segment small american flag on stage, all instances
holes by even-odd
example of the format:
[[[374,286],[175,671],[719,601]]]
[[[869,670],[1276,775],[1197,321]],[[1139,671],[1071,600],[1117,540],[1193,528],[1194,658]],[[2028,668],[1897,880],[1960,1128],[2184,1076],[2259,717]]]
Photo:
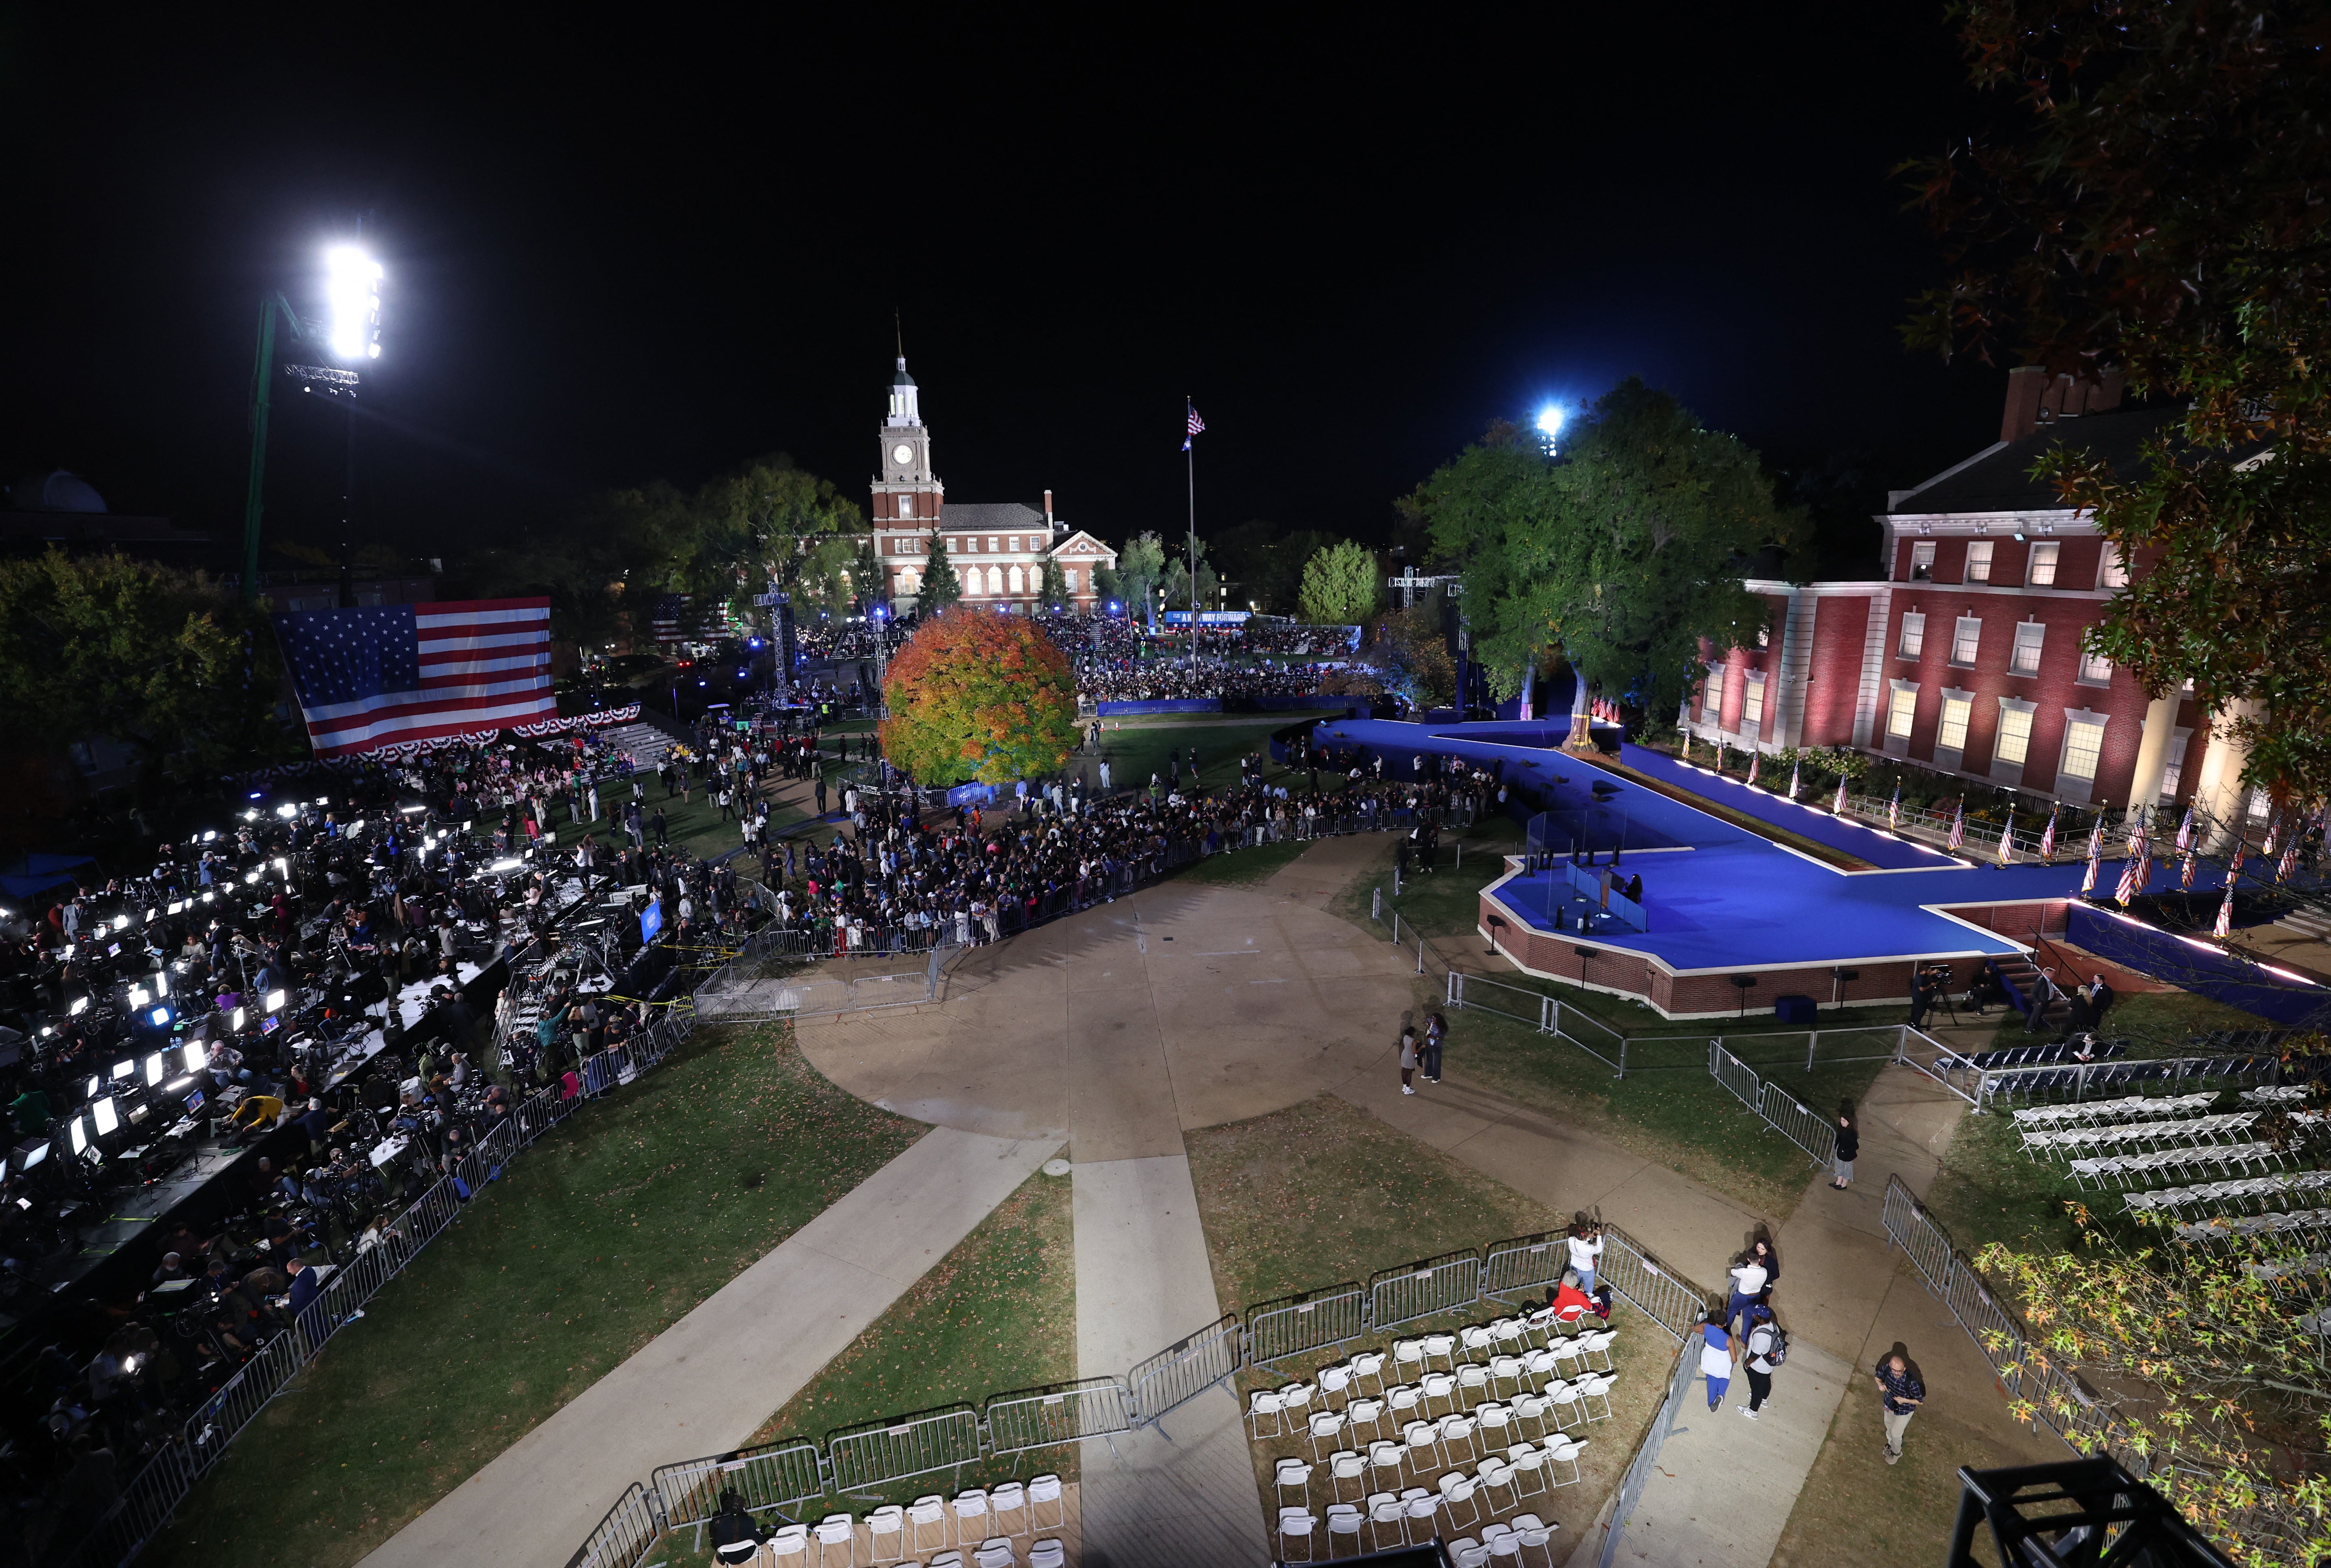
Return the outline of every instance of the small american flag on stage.
[[[548,599],[527,598],[374,606],[279,613],[272,618],[316,755],[326,757],[393,749],[399,750],[555,717],[549,668]]]

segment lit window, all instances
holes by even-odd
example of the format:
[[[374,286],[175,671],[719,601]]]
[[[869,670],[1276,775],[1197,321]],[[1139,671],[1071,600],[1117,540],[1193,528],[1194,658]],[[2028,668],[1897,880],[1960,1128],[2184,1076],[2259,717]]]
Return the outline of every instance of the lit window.
[[[1967,723],[1971,706],[1968,699],[1962,698],[1947,698],[1944,700],[1936,738],[1936,747],[1957,751],[1965,748]]]
[[[2039,670],[2045,630],[2044,624],[2028,621],[2015,626],[2015,640],[2010,663],[2011,672],[2020,675],[2034,675]]]
[[[1973,617],[1960,617],[1955,620],[1951,661],[1955,664],[1971,666],[1976,661],[1982,620]]]
[[[1712,666],[1708,669],[1705,688],[1705,711],[1711,716],[1720,717],[1722,708],[1726,670],[1723,666]]]
[[[2050,586],[2054,584],[2060,546],[2056,541],[2044,541],[2032,544],[2026,582],[2028,586]]]
[[[1743,728],[1754,727],[1761,720],[1765,683],[1752,675],[1744,685]]]
[[[1017,537],[1012,537],[1007,541],[1008,548],[1011,552],[1017,553],[1021,548],[1021,538]]]
[[[1892,695],[1888,724],[1888,735],[1898,737],[1907,737],[1910,734],[1916,708],[1917,695],[1915,689],[1896,689]]]
[[[950,553],[960,553],[961,541],[957,538],[950,537],[946,543]]]
[[[2109,685],[2112,677],[2113,664],[2109,658],[2098,652],[2087,651],[2083,653],[2079,677],[2081,682],[2100,685]]]
[[[1011,593],[1017,594],[1023,591],[1023,577],[1021,566],[1014,565],[1009,568],[1009,588]]]
[[[2126,561],[2117,544],[2108,540],[2102,545],[2098,585],[2105,589],[2119,589],[2128,585],[2129,575]]]
[[[915,515],[913,499],[910,495],[901,495],[898,497],[899,505],[898,515],[901,518],[911,518]]]
[[[1936,551],[1935,544],[1931,541],[1924,541],[1914,544],[1911,559],[1910,580],[1931,580]]]
[[[1965,581],[1972,583],[1989,582],[1994,546],[1993,541],[1986,539],[1972,541],[1968,546],[1965,575]]]
[[[2065,776],[2091,782],[2096,776],[2104,727],[2101,723],[2077,720],[2069,722],[2066,732],[2064,758],[2060,771]]]
[[[1922,651],[1926,615],[1921,613],[1906,613],[1903,618],[1899,651],[1902,658],[1917,658]]]
[[[990,536],[986,540],[986,549],[988,553],[997,553],[999,541],[997,537]]]
[[[2247,814],[2251,821],[2264,821],[2269,817],[2271,808],[2271,798],[2269,792],[2262,786],[2250,791]]]
[[[2160,794],[2164,799],[2173,798],[2176,794],[2182,779],[2182,765],[2190,736],[2174,735],[2169,744]]]
[[[1063,571],[1063,584],[1069,592],[1072,594],[1076,591],[1076,580],[1077,575],[1075,569],[1067,569]]]
[[[2024,763],[2027,758],[2032,723],[2032,713],[2029,708],[2003,708],[1998,736],[1994,750],[1995,761],[2017,765]]]

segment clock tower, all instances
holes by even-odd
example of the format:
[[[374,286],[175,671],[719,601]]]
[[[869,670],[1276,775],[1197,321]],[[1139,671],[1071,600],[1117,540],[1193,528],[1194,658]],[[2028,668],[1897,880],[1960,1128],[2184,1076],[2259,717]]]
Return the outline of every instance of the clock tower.
[[[919,417],[917,385],[899,356],[890,391],[889,410],[880,428],[880,466],[871,486],[871,514],[877,529],[897,525],[928,530],[937,519],[945,488],[930,469],[929,432]]]

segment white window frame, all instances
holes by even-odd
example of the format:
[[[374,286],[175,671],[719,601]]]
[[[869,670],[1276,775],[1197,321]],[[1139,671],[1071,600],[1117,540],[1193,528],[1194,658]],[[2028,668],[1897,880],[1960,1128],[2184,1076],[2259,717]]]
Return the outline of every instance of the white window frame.
[[[2112,591],[2126,587],[2129,584],[2129,576],[2126,559],[2117,543],[2108,539],[2102,542],[2097,586],[2101,590]]]
[[[1932,540],[1914,541],[1909,567],[1908,581],[1931,581],[1936,553],[1936,546]]]
[[[1998,698],[2000,716],[1994,740],[1991,771],[1994,778],[2018,784],[2029,762],[2031,736],[2036,727],[2036,705],[2030,701],[2003,695]],[[2011,718],[2021,720],[2022,734],[2016,734]]]
[[[2080,651],[2076,684],[2103,688],[2110,688],[2114,667],[2109,658],[2084,648]]]
[[[1708,665],[1704,686],[1703,713],[1711,721],[1720,726],[1727,666],[1721,664]]]
[[[1979,657],[1982,617],[1962,615],[1955,618],[1949,663],[1955,667],[1974,668]],[[1966,657],[1960,657],[1963,643],[1967,649]]]
[[[2032,541],[2028,556],[2025,580],[2026,587],[2053,587],[2060,566],[2061,542],[2053,540]]]
[[[1945,752],[1963,756],[1972,722],[1974,698],[1972,693],[1956,689],[1946,689],[1943,692],[1935,742],[1936,758],[1939,764]],[[1957,735],[1955,740],[1950,737],[1950,728],[1954,720],[1954,708],[1956,712]]]
[[[1014,536],[1007,537],[1008,553],[1019,553],[1021,549],[1021,537]]]
[[[2065,727],[2060,742],[2057,770],[2058,794],[2084,803],[2094,794],[2097,771],[2100,770],[2103,746],[2110,717],[2084,708],[2065,710]],[[2075,750],[2073,743],[2079,730],[2092,727],[2096,732],[2096,744],[2088,774],[2083,775],[2071,771],[2070,765]]]
[[[1927,616],[1921,612],[1905,612],[1898,644],[1898,657],[1905,659],[1917,659],[1922,656],[1924,634]]]
[[[1883,720],[1882,749],[1898,755],[1906,753],[1916,721],[1919,686],[1916,681],[1891,679],[1887,707]],[[1898,717],[1903,723],[1898,733],[1894,725]],[[1902,701],[1907,695],[1908,702]]]
[[[2193,731],[2185,727],[2174,730],[2165,755],[2160,795],[2161,799],[2174,799],[2181,785],[2183,766]]]
[[[2010,651],[2009,674],[2025,678],[2036,677],[2040,672],[2044,651],[2047,627],[2045,623],[2035,620],[2017,622],[2014,628],[2014,640]],[[2025,662],[2027,652],[2029,656],[2028,669]]]
[[[902,518],[910,518],[914,517],[913,496],[907,494],[901,494],[896,497],[898,502],[897,516]]]
[[[1765,679],[1762,671],[1749,670],[1745,672],[1741,733],[1752,733],[1761,728],[1764,719]]]
[[[1984,538],[1969,542],[1965,567],[1962,576],[1966,583],[1989,583],[1994,553],[1994,541]]]

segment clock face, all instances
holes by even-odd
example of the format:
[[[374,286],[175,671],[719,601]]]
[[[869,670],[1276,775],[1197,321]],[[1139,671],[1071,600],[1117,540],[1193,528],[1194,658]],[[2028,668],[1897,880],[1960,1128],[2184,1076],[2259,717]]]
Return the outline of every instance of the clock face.
[[[894,447],[891,454],[894,461],[903,467],[910,464],[914,455],[914,451],[911,445],[902,442]]]

